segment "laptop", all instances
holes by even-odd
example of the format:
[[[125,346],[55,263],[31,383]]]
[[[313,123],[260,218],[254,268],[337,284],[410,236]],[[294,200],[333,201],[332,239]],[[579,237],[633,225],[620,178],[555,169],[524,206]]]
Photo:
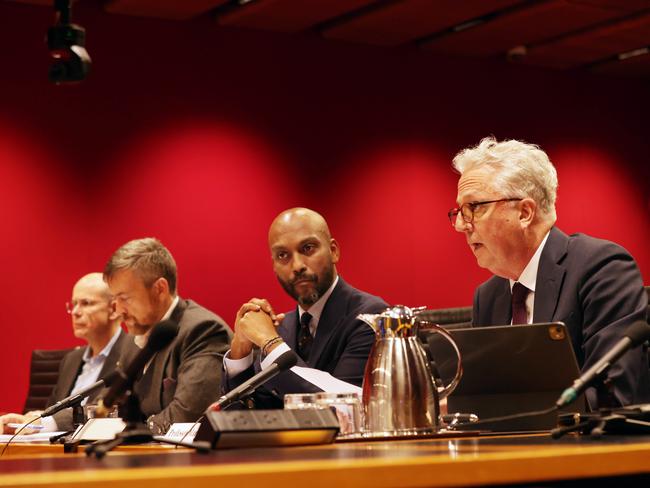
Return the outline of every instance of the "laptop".
[[[449,413],[459,412],[476,414],[481,420],[513,414],[543,410],[553,406],[564,389],[570,386],[580,373],[569,335],[563,322],[516,325],[455,329],[449,331],[461,353],[464,372],[459,384],[447,400]],[[549,414],[539,415],[477,425],[478,429],[498,432],[527,431],[547,431],[557,426],[557,411]],[[446,385],[454,375],[457,361],[452,346],[440,334],[432,333],[427,338],[430,353]],[[573,404],[559,411],[585,413],[586,402],[582,394]]]

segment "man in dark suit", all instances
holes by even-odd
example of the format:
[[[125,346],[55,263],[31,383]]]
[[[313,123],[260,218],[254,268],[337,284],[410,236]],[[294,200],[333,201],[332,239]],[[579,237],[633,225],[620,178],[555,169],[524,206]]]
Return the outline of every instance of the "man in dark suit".
[[[103,281],[101,273],[90,273],[79,280],[73,288],[71,302],[67,304],[67,310],[72,319],[73,332],[76,337],[87,342],[87,346],[74,349],[64,357],[60,365],[57,383],[48,400],[48,405],[52,405],[115,371],[120,356],[133,341],[119,327],[119,315],[116,311],[108,287]],[[67,431],[73,428],[72,409],[68,408],[57,413],[52,417],[43,418],[41,422],[47,431]],[[13,414],[13,419],[3,418],[2,423],[14,422],[20,423],[41,413],[39,412],[30,412],[23,416]],[[87,403],[93,404],[98,393],[88,396]]]
[[[219,395],[223,355],[228,349],[232,333],[227,325],[220,317],[190,300],[185,300],[178,296],[176,288],[177,272],[175,261],[169,251],[156,239],[146,238],[131,241],[123,245],[112,256],[104,269],[104,277],[116,301],[116,306],[130,332],[135,335],[136,346],[144,347],[154,326],[163,320],[170,319],[179,325],[178,334],[172,342],[157,353],[145,367],[144,374],[134,383],[134,391],[139,401],[141,413],[154,433],[163,433],[175,422],[189,422],[197,420],[208,406]],[[120,360],[124,365],[128,365],[135,354],[131,352]]]
[[[253,375],[256,370],[266,368],[283,353],[291,349],[299,355],[298,366],[277,376],[255,395],[255,406],[281,408],[284,394],[339,390],[353,391],[361,385],[366,361],[374,340],[374,333],[368,325],[356,318],[361,313],[373,313],[383,311],[387,305],[382,299],[356,289],[346,283],[337,273],[336,266],[340,256],[339,244],[331,235],[326,222],[322,216],[310,209],[294,208],[281,213],[273,222],[269,231],[269,244],[275,273],[280,283],[288,294],[297,301],[297,308],[286,314],[276,315],[267,300],[253,299],[242,306],[237,315],[232,347],[225,361],[227,373],[226,390],[231,389]],[[259,347],[261,358],[254,362],[253,346]]]
[[[647,300],[639,270],[634,260],[626,250],[614,243],[579,234],[568,236],[554,226],[556,219],[555,203],[558,183],[556,171],[546,154],[539,147],[514,140],[498,142],[493,138],[485,138],[478,146],[461,151],[454,159],[454,166],[461,175],[458,185],[458,207],[448,213],[456,230],[463,233],[480,266],[488,269],[495,275],[476,290],[473,307],[473,322],[474,326],[560,321],[566,323],[580,367],[585,371],[608,352],[623,336],[628,326],[636,321],[645,319]],[[610,386],[587,389],[587,398],[591,407],[644,403],[650,401],[650,374],[646,349],[641,346],[626,353],[609,371]]]

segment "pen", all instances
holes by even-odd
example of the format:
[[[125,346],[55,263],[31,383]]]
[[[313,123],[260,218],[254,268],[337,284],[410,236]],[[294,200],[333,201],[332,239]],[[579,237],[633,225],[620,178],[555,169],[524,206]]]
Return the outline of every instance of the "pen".
[[[10,428],[14,428],[12,429],[18,430],[24,427],[27,424],[17,423],[7,423],[9,424],[5,424]],[[31,424],[26,427],[36,430],[40,430],[44,428],[44,426],[42,425],[31,425]]]

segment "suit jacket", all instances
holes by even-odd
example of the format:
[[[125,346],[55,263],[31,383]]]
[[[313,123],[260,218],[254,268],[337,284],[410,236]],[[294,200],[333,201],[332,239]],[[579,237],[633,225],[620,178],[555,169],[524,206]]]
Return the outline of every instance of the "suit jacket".
[[[229,346],[232,333],[229,327],[220,317],[192,301],[181,299],[169,318],[179,324],[179,333],[169,345],[154,355],[145,372],[134,384],[133,391],[138,399],[142,416],[149,419],[149,425],[162,434],[175,422],[192,422],[197,420],[209,405],[219,397],[223,357]],[[128,365],[137,351],[122,359],[123,364]]]
[[[586,370],[612,348],[623,336],[628,326],[636,321],[645,319],[647,299],[639,269],[631,255],[618,244],[580,234],[567,235],[555,227],[551,231],[541,255],[538,269],[534,302],[533,322],[561,321],[566,323],[581,370]],[[616,401],[623,405],[650,402],[650,374],[646,348],[641,346],[627,352],[609,371]],[[473,307],[473,324],[479,326],[509,324],[511,320],[511,294],[508,280],[494,276],[475,291]],[[592,409],[598,405],[597,392],[591,387],[587,392],[587,398]]]
[[[48,400],[48,405],[51,405],[69,396],[82,369],[83,363],[83,357],[89,346],[77,348],[65,355],[60,364],[57,383]],[[100,379],[108,375],[114,371],[119,364],[118,360],[123,353],[124,349],[132,342],[132,337],[129,337],[125,332],[121,331],[117,339],[106,358],[98,377]],[[53,416],[57,424],[58,429],[64,431],[74,429],[72,413],[72,409],[68,408],[60,411]],[[101,393],[98,391],[88,397],[87,403],[92,404]]]
[[[375,336],[374,332],[368,325],[357,318],[360,313],[376,313],[384,310],[388,306],[382,299],[354,288],[340,278],[324,307],[317,327],[308,363],[299,358],[297,366],[314,368],[324,371],[341,380],[361,386],[365,367]],[[261,408],[282,408],[284,394],[318,392],[323,390],[289,370],[268,381],[264,388],[260,388],[253,398],[253,404],[249,405]],[[296,350],[299,325],[299,316],[297,308],[287,314],[278,329],[278,333],[292,350]],[[224,380],[224,390],[228,391],[242,383],[260,369],[258,357],[254,366],[234,377]]]

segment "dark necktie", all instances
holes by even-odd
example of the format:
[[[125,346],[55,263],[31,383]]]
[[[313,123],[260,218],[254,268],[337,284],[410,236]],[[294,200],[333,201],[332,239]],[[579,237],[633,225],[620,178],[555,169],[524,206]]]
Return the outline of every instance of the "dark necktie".
[[[309,359],[310,352],[313,341],[313,338],[310,331],[309,324],[312,318],[311,314],[305,312],[300,318],[300,328],[298,332],[297,351],[300,356],[306,363]]]
[[[519,282],[515,282],[512,289],[512,325],[523,324],[527,324],[526,299],[530,290]]]

